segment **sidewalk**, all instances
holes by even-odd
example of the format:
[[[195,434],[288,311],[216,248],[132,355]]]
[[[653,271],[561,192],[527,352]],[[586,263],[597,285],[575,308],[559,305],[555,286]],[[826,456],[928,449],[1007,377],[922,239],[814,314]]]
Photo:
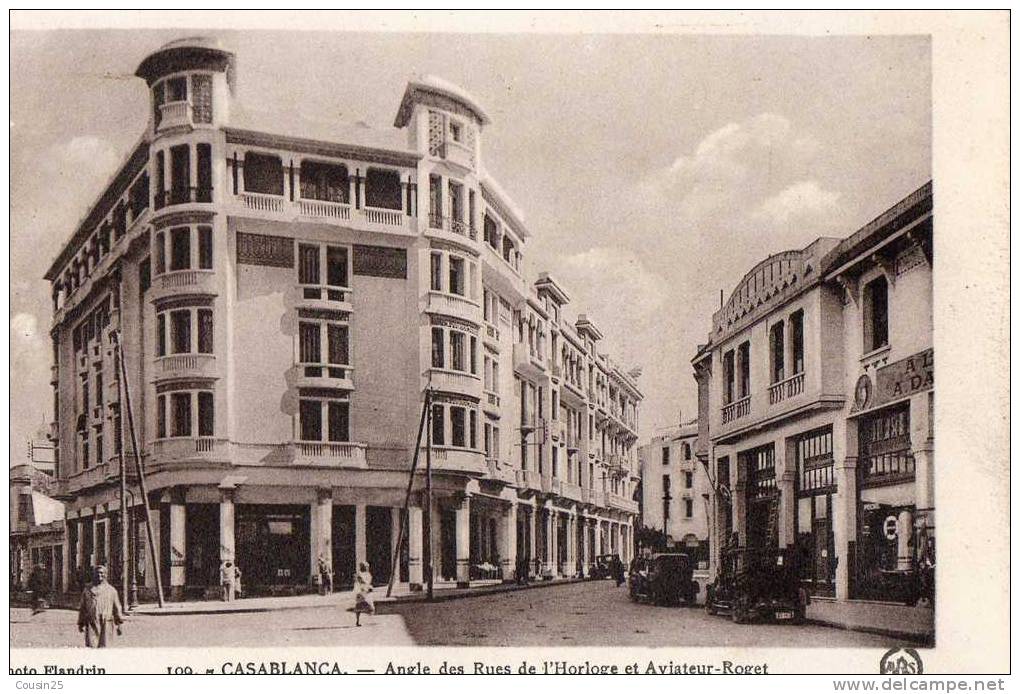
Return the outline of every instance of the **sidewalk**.
[[[130,612],[134,615],[150,615],[157,616],[211,614],[254,613],[328,606],[349,607],[354,605],[353,591],[342,591],[327,595],[309,594],[295,596],[246,598],[228,602],[212,600],[202,601],[165,602],[161,609],[156,603],[141,604]],[[493,581],[479,581],[469,588],[458,588],[455,582],[441,582],[434,585],[434,602],[561,585],[579,582],[585,579],[570,578],[547,581],[537,581],[521,586]],[[375,601],[377,605],[394,602],[426,602],[425,592],[411,592],[407,583],[395,585],[392,596],[386,597],[386,586],[375,588]]]
[[[813,597],[806,613],[808,621],[828,626],[883,635],[893,638],[914,640],[927,645],[934,645],[934,611],[931,607],[901,605],[860,600],[852,600],[840,602],[830,598]]]

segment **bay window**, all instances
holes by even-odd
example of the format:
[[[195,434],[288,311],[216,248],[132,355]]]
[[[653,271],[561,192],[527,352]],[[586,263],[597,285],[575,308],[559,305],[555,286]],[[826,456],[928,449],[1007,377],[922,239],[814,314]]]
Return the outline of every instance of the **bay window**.
[[[326,291],[327,299],[333,301],[344,301],[345,291],[349,289],[349,255],[348,248],[340,246],[299,243],[298,248],[298,282],[302,288],[302,294],[305,299],[322,299],[322,291]],[[325,266],[325,277],[320,269]]]
[[[331,391],[320,393],[316,391],[303,391],[299,400],[299,433],[301,442],[319,442],[342,443],[350,441],[350,401],[339,395],[330,395]]]
[[[214,326],[213,309],[199,305],[160,311],[156,313],[156,356],[161,357],[169,354],[187,354],[191,353],[210,354],[214,353]]]
[[[303,369],[304,375],[308,377],[322,377],[324,368],[330,378],[344,378],[350,365],[349,354],[349,326],[343,323],[319,320],[301,320],[299,324],[299,342],[298,346],[299,362]],[[326,345],[326,358],[324,361],[322,348],[324,341]]]

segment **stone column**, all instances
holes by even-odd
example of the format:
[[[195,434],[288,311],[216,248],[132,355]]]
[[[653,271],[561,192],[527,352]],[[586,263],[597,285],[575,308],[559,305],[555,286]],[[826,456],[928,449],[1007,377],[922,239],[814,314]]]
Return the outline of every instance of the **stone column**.
[[[835,550],[837,555],[836,574],[836,600],[848,600],[850,595],[851,570],[849,549],[852,542],[856,546],[857,524],[857,471],[858,459],[856,455],[846,455],[842,462],[836,465],[836,473],[838,493],[834,497],[834,530]],[[852,449],[856,452],[857,446]],[[853,426],[855,432],[857,426]]]
[[[366,506],[362,504],[355,505],[355,570],[357,571],[361,563],[367,561],[367,519]]]
[[[456,509],[455,514],[456,558],[456,575],[458,587],[470,587],[470,496],[465,496]]]
[[[221,564],[226,561],[235,562],[235,541],[234,532],[235,528],[234,515],[234,488],[225,489],[221,488],[220,515],[220,558]],[[233,589],[231,589],[228,598],[233,601]]]
[[[394,583],[400,583],[400,563],[399,559],[394,566],[394,560],[399,550],[398,542],[401,523],[401,515],[402,507],[391,507],[391,532],[390,536],[391,540],[390,557],[391,570],[395,569]]]
[[[778,532],[778,544],[780,548],[793,547],[796,542],[796,531],[795,516],[797,501],[795,491],[795,484],[796,474],[795,470],[787,468],[778,479],[780,496],[779,503],[779,510],[780,514]]]
[[[187,556],[186,537],[186,507],[183,490],[174,489],[171,493],[171,501],[169,506],[170,524],[170,582],[168,598],[173,601],[179,601],[184,599],[184,589],[186,582],[186,560]]]
[[[746,507],[747,475],[746,462],[742,462],[735,458],[737,469],[737,478],[732,493],[732,531],[738,533],[739,546],[747,547],[747,526]]]
[[[555,574],[554,557],[554,519],[552,509],[543,509],[543,519],[546,540],[544,548],[543,565],[543,575],[547,576],[551,576]]]
[[[314,551],[311,558],[311,568],[313,577],[317,575],[319,570],[319,558],[321,557],[332,575],[333,558],[332,547],[332,518],[333,506],[332,489],[324,488],[317,490],[317,502],[313,509],[313,517],[315,522],[312,546]],[[330,578],[330,585],[332,588],[332,578]]]
[[[502,578],[505,583],[513,582],[517,563],[517,503],[511,503],[503,512],[503,516],[500,520],[503,527],[501,540],[500,555],[502,566]]]
[[[898,514],[896,526],[897,538],[897,569],[903,571],[912,569],[913,561],[911,543],[913,528],[913,516],[909,510],[904,509]]]
[[[529,553],[529,560],[528,575],[533,571],[535,559],[537,558],[537,517],[538,509],[533,505],[529,508],[528,515],[528,531]]]
[[[590,563],[591,551],[589,533],[590,520],[585,516],[581,516],[580,521],[582,532],[581,558],[582,568],[585,575],[587,575]]]
[[[566,532],[567,536],[566,541],[566,576],[572,577],[576,575],[577,560],[576,559],[576,524],[575,515],[572,511],[567,517]]]
[[[412,592],[420,592],[423,588],[423,508],[412,506],[408,510],[408,535],[407,539],[408,545],[409,587]]]

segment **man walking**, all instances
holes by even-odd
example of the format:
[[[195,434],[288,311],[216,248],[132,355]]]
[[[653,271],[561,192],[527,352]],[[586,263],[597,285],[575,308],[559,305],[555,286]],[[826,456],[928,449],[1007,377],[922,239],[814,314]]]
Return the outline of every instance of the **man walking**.
[[[106,648],[109,640],[108,627],[112,621],[118,636],[122,634],[123,612],[117,590],[106,581],[106,567],[101,565],[94,568],[92,584],[83,589],[78,618],[78,629],[85,634],[85,646],[91,648]]]
[[[47,599],[49,591],[49,582],[42,563],[38,563],[33,568],[30,574],[28,585],[28,589],[32,596],[32,602],[33,606],[32,613],[33,616],[45,611],[47,607]]]

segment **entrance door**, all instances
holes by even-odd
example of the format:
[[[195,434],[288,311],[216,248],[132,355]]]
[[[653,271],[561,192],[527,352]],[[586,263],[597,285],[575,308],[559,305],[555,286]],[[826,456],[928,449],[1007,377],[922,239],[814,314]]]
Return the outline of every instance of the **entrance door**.
[[[236,510],[236,554],[245,587],[306,585],[309,579],[310,559],[309,508],[305,506],[275,505],[237,505]]]
[[[440,573],[443,580],[456,580],[456,559],[455,512],[446,510],[442,510],[440,514]]]
[[[187,504],[185,519],[185,582],[187,586],[197,586],[206,587],[218,585],[220,581],[219,572],[220,559],[219,522],[219,504]]]
[[[392,568],[392,513],[389,507],[367,506],[366,511],[366,550],[374,585],[378,586],[388,584]]]
[[[336,587],[348,589],[353,587],[356,569],[355,564],[355,506],[333,506],[332,525],[332,541],[334,582]]]

